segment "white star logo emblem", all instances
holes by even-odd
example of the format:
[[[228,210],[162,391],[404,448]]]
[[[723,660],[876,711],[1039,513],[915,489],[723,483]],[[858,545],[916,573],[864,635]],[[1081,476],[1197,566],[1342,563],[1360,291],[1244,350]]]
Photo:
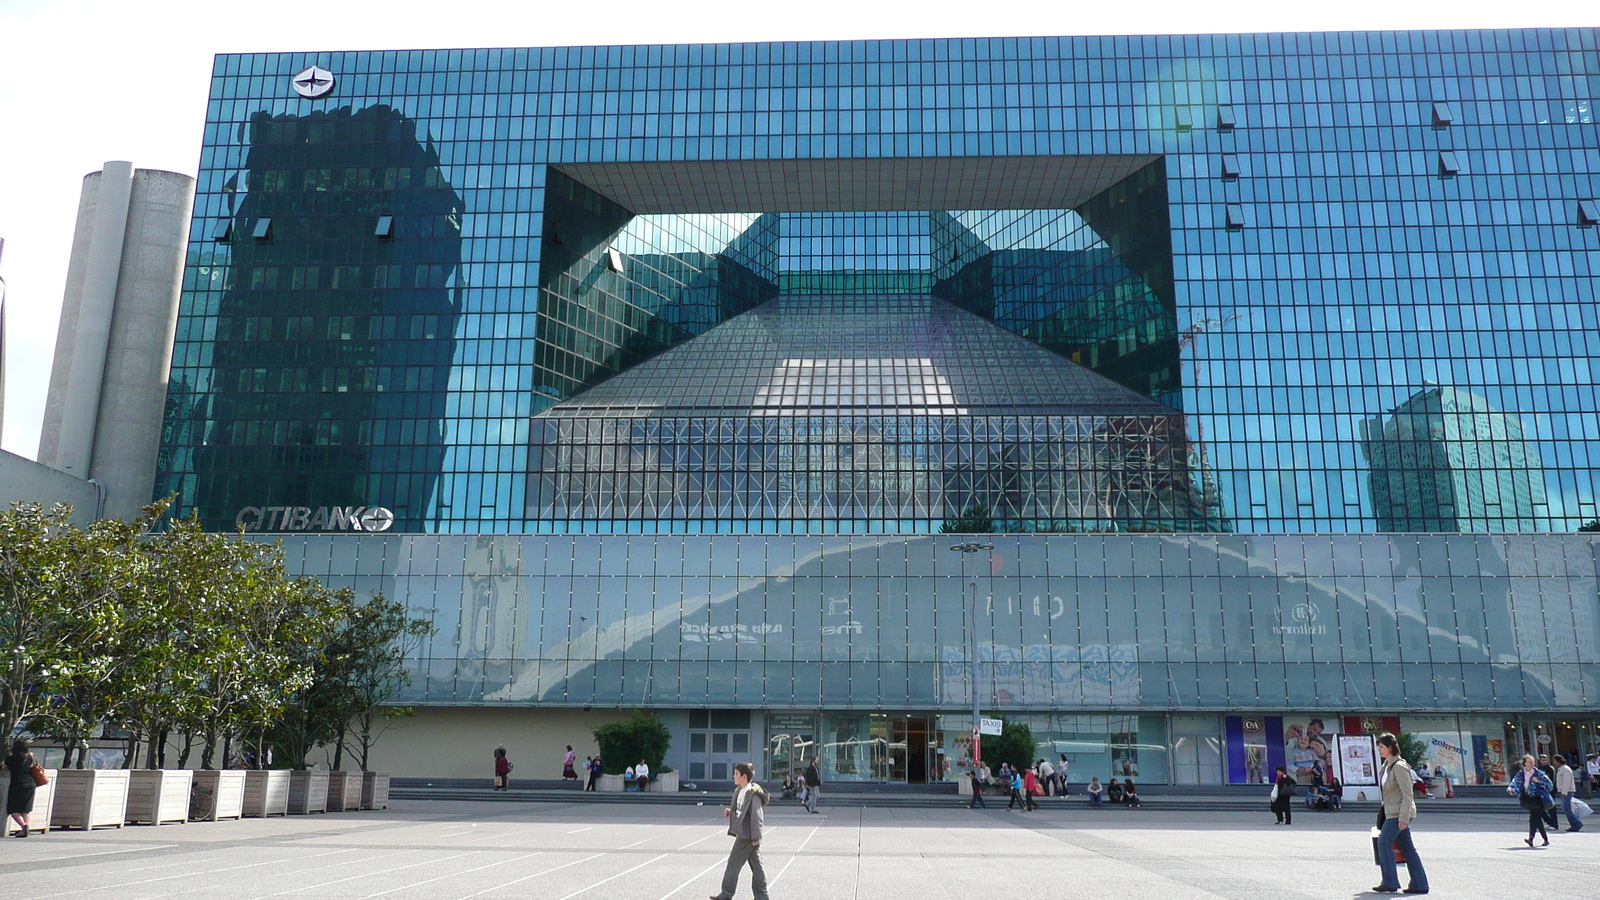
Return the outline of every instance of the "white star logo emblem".
[[[296,92],[304,97],[315,99],[329,94],[333,90],[335,80],[333,74],[328,70],[318,66],[312,66],[292,77],[292,84]]]

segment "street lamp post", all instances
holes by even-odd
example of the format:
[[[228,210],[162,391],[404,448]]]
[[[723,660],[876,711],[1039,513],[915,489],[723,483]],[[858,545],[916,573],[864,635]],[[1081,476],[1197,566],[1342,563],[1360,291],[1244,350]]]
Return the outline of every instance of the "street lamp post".
[[[974,774],[981,764],[981,725],[980,696],[978,686],[977,642],[976,577],[971,580],[971,601],[969,605],[968,651],[972,704],[972,753]],[[949,550],[961,553],[964,600],[967,589],[967,559],[970,554],[982,551],[993,551],[994,546],[973,540],[951,546]]]

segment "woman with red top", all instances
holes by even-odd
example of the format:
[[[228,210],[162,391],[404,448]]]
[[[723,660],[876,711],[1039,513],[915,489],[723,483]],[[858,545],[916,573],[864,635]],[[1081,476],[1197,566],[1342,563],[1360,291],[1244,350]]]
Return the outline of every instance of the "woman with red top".
[[[494,752],[494,789],[504,791],[508,789],[509,774],[513,767],[508,760],[507,753],[504,747],[500,745]]]
[[[1032,768],[1026,768],[1023,773],[1023,790],[1025,801],[1024,811],[1034,811],[1039,808],[1034,798],[1041,792],[1040,785]]]

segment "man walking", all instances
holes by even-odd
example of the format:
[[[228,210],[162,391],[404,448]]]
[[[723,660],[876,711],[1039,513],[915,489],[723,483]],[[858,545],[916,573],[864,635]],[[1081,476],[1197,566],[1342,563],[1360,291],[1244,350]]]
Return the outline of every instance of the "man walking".
[[[748,862],[752,875],[752,884],[755,900],[768,900],[767,881],[759,854],[767,792],[753,781],[754,770],[751,762],[739,762],[734,765],[735,788],[730,808],[724,808],[724,816],[730,819],[728,833],[734,840],[719,893],[710,896],[710,900],[732,900],[737,887],[740,871]]]
[[[1552,785],[1556,785],[1557,777],[1557,769],[1548,754],[1539,754],[1538,768],[1549,778]],[[1544,813],[1545,823],[1548,829],[1556,829],[1559,825],[1559,821],[1557,809],[1553,807]]]
[[[1570,826],[1565,830],[1569,832],[1579,832],[1582,827],[1582,822],[1573,814],[1573,803],[1577,789],[1575,773],[1563,756],[1559,754],[1553,758],[1558,767],[1555,782],[1557,792],[1562,796],[1562,808]]]
[[[986,809],[987,805],[983,795],[986,778],[980,773],[979,768],[975,766],[970,773],[970,777],[972,792],[972,798],[969,802],[969,809],[982,807]]]
[[[804,773],[807,789],[806,807],[810,813],[818,813],[817,806],[820,797],[820,789],[822,782],[820,774],[819,759],[813,758]]]

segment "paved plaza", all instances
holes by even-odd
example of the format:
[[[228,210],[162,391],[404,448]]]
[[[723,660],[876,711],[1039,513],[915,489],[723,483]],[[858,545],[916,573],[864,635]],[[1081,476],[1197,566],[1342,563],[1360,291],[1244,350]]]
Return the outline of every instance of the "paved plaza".
[[[392,810],[66,833],[0,842],[0,896],[7,898],[259,900],[284,897],[348,900],[551,900],[704,898],[716,891],[729,843],[716,799],[702,807],[624,804],[402,801]],[[769,810],[764,852],[773,898],[1110,898],[1341,898],[1362,896],[1378,880],[1367,833],[1370,811],[1298,816],[1292,828],[1274,827],[1269,814],[1174,812],[1056,808],[1026,815],[998,810],[837,808],[815,816],[783,803]],[[1529,851],[1520,842],[1523,819],[1513,809],[1505,815],[1429,814],[1418,821],[1417,839],[1437,897],[1525,899],[1531,889],[1556,898],[1593,896],[1600,879],[1600,834],[1556,834],[1548,851]],[[737,897],[750,897],[747,872]]]

